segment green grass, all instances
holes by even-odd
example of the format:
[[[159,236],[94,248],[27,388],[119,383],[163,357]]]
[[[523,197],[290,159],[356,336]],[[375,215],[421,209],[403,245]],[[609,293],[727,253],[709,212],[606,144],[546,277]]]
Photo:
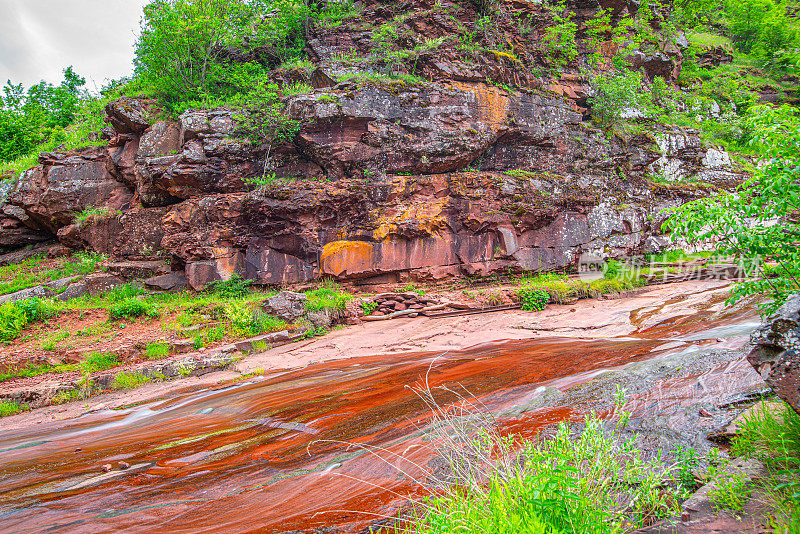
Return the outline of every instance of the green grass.
[[[139,372],[122,372],[117,373],[112,384],[112,389],[121,389],[130,390],[150,382],[153,379]]]
[[[711,257],[713,253],[704,251],[693,253],[688,253],[682,250],[673,250],[659,254],[652,254],[645,257],[646,262],[651,263],[684,263],[700,259],[703,259]]]
[[[2,382],[15,378],[23,377],[24,378],[42,375],[42,374],[68,372],[79,370],[80,366],[76,364],[64,364],[56,366],[31,364],[27,366],[18,368],[11,368],[4,372],[0,373],[0,382]]]
[[[14,415],[21,412],[29,410],[29,406],[12,401],[0,401],[0,417],[4,417]]]
[[[51,404],[55,405],[59,405],[79,400],[84,400],[90,396],[90,391],[87,389],[72,389],[74,390],[61,391],[56,394],[51,401]]]
[[[169,355],[170,351],[170,345],[166,342],[161,341],[157,342],[151,342],[147,344],[145,352],[146,357],[151,360],[156,360],[161,359]]]
[[[150,302],[144,300],[140,300],[136,298],[127,298],[111,305],[108,309],[110,319],[127,319],[144,316],[153,317],[158,317],[159,313],[154,305]]]
[[[44,321],[57,314],[58,311],[53,301],[35,298],[14,302],[10,302],[0,305],[0,342],[7,343],[16,339],[25,327],[30,323]]]
[[[712,48],[721,47],[733,52],[732,42],[729,38],[712,32],[696,31],[685,32],[691,47],[701,51],[705,51]]]
[[[105,255],[93,253],[77,253],[59,267],[46,270],[41,268],[45,260],[45,256],[36,256],[15,264],[0,267],[0,294],[12,293],[51,281],[72,276],[89,274],[95,272],[98,268],[98,264],[106,259]]]
[[[193,338],[193,345],[196,350],[210,345],[225,338],[227,334],[227,329],[225,325],[219,325],[196,335]]]
[[[596,298],[609,294],[615,294],[641,287],[645,282],[624,266],[616,262],[610,262],[605,278],[591,281],[571,280],[567,275],[555,273],[545,273],[529,277],[521,278],[517,282],[520,286],[518,296],[522,299],[523,295],[528,295],[537,290],[546,292],[550,297],[550,302],[562,304],[573,300],[591,297]]]
[[[324,310],[337,311],[343,311],[348,301],[353,297],[340,289],[338,285],[330,281],[325,281],[322,286],[318,288],[305,293],[308,299],[306,308],[310,311],[320,311]]]
[[[771,403],[772,410],[763,402],[746,417],[732,443],[731,455],[758,459],[767,467],[767,475],[747,483],[739,478],[726,476],[718,480],[718,489],[711,496],[717,507],[735,510],[741,510],[747,498],[752,494],[759,493],[759,500],[766,502],[772,506],[773,527],[779,531],[800,532],[800,447],[800,416],[786,404],[778,400]]]
[[[110,353],[96,352],[91,352],[84,360],[81,364],[81,368],[87,373],[94,373],[112,368],[120,364],[118,357],[114,354]]]
[[[585,428],[575,436],[575,430],[566,423],[561,423],[555,437],[549,440],[521,440],[521,446],[515,445],[515,437],[506,438],[481,431],[468,442],[456,420],[447,431],[460,439],[449,441],[444,452],[458,481],[420,505],[424,512],[407,525],[410,531],[420,534],[475,534],[482,533],[505,534],[604,533],[636,530],[675,513],[680,499],[685,496],[682,489],[672,484],[674,467],[658,461],[645,459],[636,440],[621,439],[617,430],[604,430],[602,422],[593,417],[587,417]]]

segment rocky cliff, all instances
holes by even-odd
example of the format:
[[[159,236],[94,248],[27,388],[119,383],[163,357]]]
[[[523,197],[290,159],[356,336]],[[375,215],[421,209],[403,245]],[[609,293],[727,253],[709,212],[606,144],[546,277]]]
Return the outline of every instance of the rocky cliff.
[[[284,98],[289,117],[301,126],[291,141],[267,149],[238,134],[236,112],[229,110],[190,110],[175,120],[155,120],[159,113],[152,101],[124,98],[108,106],[107,145],[66,153],[41,154],[39,164],[0,189],[0,247],[13,248],[55,238],[72,249],[86,248],[126,260],[169,259],[173,270],[184,270],[194,289],[235,273],[265,284],[297,283],[323,277],[379,283],[567,267],[575,264],[582,252],[618,255],[659,250],[663,209],[738,180],[725,153],[705,147],[694,133],[648,123],[637,135],[609,135],[586,120],[588,86],[570,65],[557,78],[532,74],[546,62],[533,46],[548,23],[540,5],[508,1],[505,11],[532,22],[528,29],[502,22],[482,39],[504,39],[514,44],[515,54],[466,55],[457,47],[444,44],[405,60],[399,68],[426,81],[353,76],[352,58],[374,54],[373,28],[395,17],[401,7],[365,1],[359,18],[332,28],[312,28],[307,53],[314,61],[314,68],[273,71],[279,83],[305,82],[314,90]],[[404,6],[403,35],[411,44],[435,40],[458,31],[458,24],[481,17],[476,9],[455,4],[417,1]],[[680,69],[680,43],[669,43],[661,52],[636,59],[645,73],[673,77]],[[573,6],[579,17],[591,17],[600,4]],[[680,187],[649,180],[656,174],[684,181]],[[276,177],[255,187],[247,181],[267,171]],[[706,185],[686,185],[693,176]]]

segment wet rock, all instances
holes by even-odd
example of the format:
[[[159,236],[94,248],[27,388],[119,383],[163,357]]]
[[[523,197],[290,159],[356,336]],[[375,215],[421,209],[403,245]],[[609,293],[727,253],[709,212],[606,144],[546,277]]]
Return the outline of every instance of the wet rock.
[[[261,308],[264,313],[276,316],[284,320],[292,322],[305,315],[307,311],[306,304],[308,299],[304,294],[287,291],[283,291],[274,296],[267,299],[261,304]]]
[[[68,256],[72,254],[72,249],[60,244],[54,245],[48,248],[47,253],[47,258],[56,258]]]
[[[330,328],[333,322],[331,315],[325,310],[319,310],[321,311],[308,312],[306,315],[306,319],[316,328]]]
[[[800,412],[800,293],[788,298],[785,304],[760,327],[750,338],[755,346],[748,356],[749,362],[776,393],[799,414]]]
[[[32,298],[47,298],[53,295],[56,292],[45,286],[41,285],[15,292],[10,294],[0,295],[0,304],[8,302],[15,302]]]

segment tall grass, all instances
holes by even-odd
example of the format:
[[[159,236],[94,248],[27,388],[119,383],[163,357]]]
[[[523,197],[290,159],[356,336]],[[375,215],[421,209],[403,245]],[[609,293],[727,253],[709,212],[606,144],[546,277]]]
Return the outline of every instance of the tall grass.
[[[462,401],[445,408],[436,403],[430,390],[421,390],[421,396],[433,407],[435,415],[431,440],[439,457],[445,459],[449,468],[446,475],[437,477],[434,497],[422,503],[407,529],[418,534],[539,533],[598,533],[632,531],[675,513],[685,490],[671,483],[675,466],[644,458],[635,439],[623,439],[621,433],[627,421],[627,415],[609,429],[595,416],[587,416],[581,431],[563,421],[552,439],[527,440],[499,434],[490,417],[482,414],[479,406]]]

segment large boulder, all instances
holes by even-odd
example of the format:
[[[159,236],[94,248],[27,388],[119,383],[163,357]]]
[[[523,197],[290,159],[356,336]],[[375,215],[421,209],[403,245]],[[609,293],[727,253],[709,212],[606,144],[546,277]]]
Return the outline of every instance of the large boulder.
[[[108,117],[108,121],[118,134],[123,134],[130,133],[139,134],[143,133],[150,126],[149,117],[150,113],[148,109],[150,102],[127,97],[123,97],[106,105],[106,112]]]
[[[73,222],[76,215],[89,208],[108,208],[110,213],[126,207],[132,198],[132,191],[123,183],[117,180],[108,170],[107,150],[98,146],[74,152],[42,154],[39,158],[40,165],[25,172],[20,176],[17,188],[9,197],[9,204],[22,208],[28,217],[41,227],[53,233],[59,228]]]
[[[22,208],[8,204],[7,200],[9,196],[16,188],[16,180],[0,180],[0,250],[9,249],[15,249],[47,241],[53,238],[52,234],[37,227],[30,219]]]
[[[748,356],[748,360],[772,389],[800,415],[800,294],[794,295],[751,336],[751,341],[756,345]]]
[[[274,296],[267,299],[261,304],[262,311],[270,315],[273,315],[287,321],[292,322],[297,320],[307,313],[307,309],[306,304],[308,299],[304,294],[288,291],[284,291]]]

